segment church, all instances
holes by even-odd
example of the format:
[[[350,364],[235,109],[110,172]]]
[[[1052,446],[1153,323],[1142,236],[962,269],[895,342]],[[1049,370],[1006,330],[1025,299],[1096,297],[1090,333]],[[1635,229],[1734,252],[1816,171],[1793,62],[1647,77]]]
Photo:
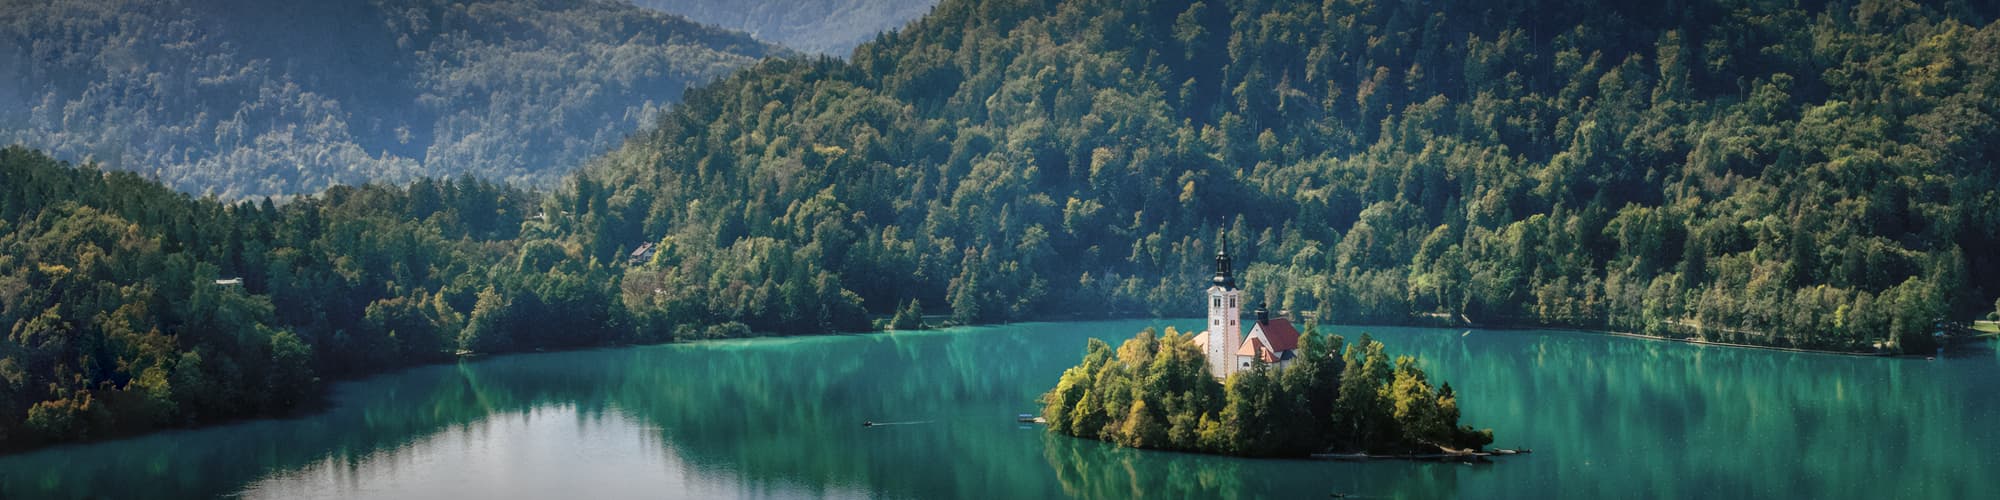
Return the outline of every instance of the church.
[[[1271,318],[1262,304],[1255,311],[1255,320],[1246,336],[1240,327],[1242,291],[1235,284],[1230,258],[1223,249],[1215,256],[1215,273],[1204,293],[1208,305],[1207,330],[1197,335],[1193,343],[1205,353],[1211,373],[1217,378],[1224,379],[1234,373],[1251,369],[1256,359],[1281,370],[1289,366],[1296,357],[1300,334],[1287,318]]]

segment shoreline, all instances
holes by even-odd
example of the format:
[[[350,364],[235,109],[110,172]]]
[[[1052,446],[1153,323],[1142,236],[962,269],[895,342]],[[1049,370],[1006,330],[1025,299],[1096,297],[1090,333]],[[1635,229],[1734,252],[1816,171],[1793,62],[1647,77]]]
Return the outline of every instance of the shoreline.
[[[1462,329],[1527,331],[1534,330],[1611,336],[1644,340],[1670,342],[1699,346],[1709,346],[1874,358],[1914,359],[1923,358],[1924,354],[1901,354],[1890,352],[1868,352],[1752,344],[1733,342],[1708,341],[1690,337],[1680,338],[1629,332],[1553,325],[1543,326],[1486,325],[1463,323],[1444,324],[1421,322],[1404,323],[1355,323],[1315,324],[1315,326],[1364,328],[1371,327]],[[747,338],[830,335],[851,335],[939,330],[956,327],[996,326],[1019,323],[1074,322],[1131,320],[1171,320],[1176,318],[1135,314],[1119,314],[1099,316],[1085,316],[1070,314],[1052,319],[963,325],[936,326],[915,330],[899,330],[887,329],[865,332],[842,332],[818,334],[760,336]],[[1201,318],[1179,318],[1199,321]]]
[[[758,335],[730,338],[677,340],[653,343],[628,342],[558,348],[534,348],[493,353],[483,352],[456,353],[443,360],[399,366],[393,369],[327,380],[313,402],[302,409],[284,414],[225,419],[191,426],[166,427],[138,433],[109,436],[99,439],[58,442],[24,448],[0,448],[0,456],[24,454],[66,446],[111,442],[166,432],[197,429],[263,420],[282,420],[309,417],[329,411],[331,405],[325,400],[333,391],[333,385],[359,381],[421,367],[469,362],[508,356],[669,345],[710,341],[734,341],[762,339],[890,334],[901,332],[930,332],[959,327],[983,327],[1025,323],[1112,321],[1125,320],[1170,320],[1174,318],[1135,314],[1120,314],[1086,317],[1072,313],[1052,320],[986,323],[932,327],[915,330],[880,329],[862,332],[830,332],[788,335]],[[1330,327],[1459,328],[1494,330],[1537,330],[1611,336],[1703,346],[1756,349],[1815,354],[1826,354],[1874,358],[1917,358],[1917,355],[1901,355],[1886,353],[1864,353],[1679,339],[1616,331],[1557,327],[1518,327],[1514,326],[1363,323],[1325,325]]]
[[[1565,327],[1526,327],[1461,325],[1456,328],[1464,328],[1494,330],[1537,330],[1595,335],[1602,335],[1643,340],[1678,343],[1690,345],[1779,351],[1798,353],[1821,354],[1874,358],[1914,358],[1918,355],[1902,355],[1886,352],[1861,352],[1737,343],[1699,340],[1694,338],[1678,338],[1608,330],[1599,330]]]
[[[1406,323],[1335,324],[1331,326],[1377,326],[1450,329],[1511,330],[1535,330],[1607,335],[1618,337],[1671,342],[1702,346],[1711,346],[1850,356],[1877,358],[1922,358],[1924,354],[1901,354],[1883,351],[1871,352],[1753,344],[1734,342],[1707,341],[1692,337],[1672,337],[1629,332],[1559,325],[1530,325],[1484,324],[1452,319],[1448,316],[1426,316],[1418,315],[1411,318],[1417,321]]]
[[[1648,335],[1628,332],[1565,329],[1553,331],[1567,331],[1648,340],[1671,342],[1700,346],[1712,346],[1734,348],[1769,350],[1798,353],[1823,354],[1875,358],[1914,358],[1918,355],[1903,355],[1887,352],[1858,352],[1805,348],[1773,346],[1725,342],[1708,341],[1691,338],[1678,338]]]
[[[1529,331],[1534,330],[1610,336],[1653,341],[1672,342],[1690,345],[1765,350],[1800,353],[1837,355],[1870,358],[1923,358],[1922,354],[1900,354],[1889,352],[1863,352],[1711,341],[1694,338],[1679,338],[1620,331],[1558,326],[1526,326],[1459,324],[1414,323],[1357,323],[1315,324],[1316,327],[1351,328],[1381,327]],[[884,333],[935,331],[949,328],[993,326],[1021,323],[1112,321],[1123,320],[1171,320],[1176,318],[1136,314],[1087,317],[1070,316],[1057,319],[963,325],[936,326],[915,330],[901,330],[887,329],[865,332],[842,332],[819,334],[756,336],[743,338],[788,337],[830,335],[858,335]],[[702,339],[683,342],[725,339]],[[1179,318],[1197,321],[1201,318]]]

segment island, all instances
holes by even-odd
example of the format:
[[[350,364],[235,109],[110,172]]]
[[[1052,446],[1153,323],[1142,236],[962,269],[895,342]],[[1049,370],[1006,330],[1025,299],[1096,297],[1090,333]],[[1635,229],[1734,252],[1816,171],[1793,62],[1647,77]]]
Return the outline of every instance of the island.
[[[1204,294],[1209,306],[1207,331],[1186,335],[1169,326],[1162,334],[1149,328],[1124,341],[1115,351],[1103,340],[1089,339],[1083,362],[1064,371],[1056,386],[1044,395],[1042,417],[1052,432],[1135,447],[1259,457],[1408,458],[1473,457],[1493,441],[1492,430],[1460,425],[1456,395],[1449,383],[1434,387],[1415,359],[1404,355],[1392,359],[1382,343],[1365,334],[1350,345],[1342,336],[1319,333],[1316,328],[1296,329],[1287,318],[1274,318],[1260,305],[1248,335],[1241,332],[1240,296],[1226,251],[1215,255],[1216,272]]]

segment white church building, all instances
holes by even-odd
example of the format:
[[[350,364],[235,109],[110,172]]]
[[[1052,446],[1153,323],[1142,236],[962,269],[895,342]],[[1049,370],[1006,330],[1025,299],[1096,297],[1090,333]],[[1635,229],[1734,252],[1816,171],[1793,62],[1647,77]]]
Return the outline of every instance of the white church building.
[[[1193,343],[1205,353],[1212,375],[1224,379],[1234,373],[1251,369],[1256,359],[1281,370],[1289,365],[1298,356],[1299,332],[1287,318],[1270,318],[1267,310],[1261,304],[1255,312],[1255,320],[1246,336],[1239,324],[1241,318],[1242,292],[1235,284],[1230,259],[1225,250],[1216,252],[1215,274],[1204,293],[1208,308],[1206,331],[1196,335]]]

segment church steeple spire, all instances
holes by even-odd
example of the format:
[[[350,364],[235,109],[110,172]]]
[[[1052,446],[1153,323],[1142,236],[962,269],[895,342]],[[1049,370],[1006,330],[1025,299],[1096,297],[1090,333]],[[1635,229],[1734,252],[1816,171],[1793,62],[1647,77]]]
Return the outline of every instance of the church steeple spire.
[[[1226,251],[1227,241],[1225,237],[1216,254],[1215,261],[1215,274],[1211,282],[1216,286],[1226,289],[1234,289],[1233,273],[1231,264],[1231,260]]]

